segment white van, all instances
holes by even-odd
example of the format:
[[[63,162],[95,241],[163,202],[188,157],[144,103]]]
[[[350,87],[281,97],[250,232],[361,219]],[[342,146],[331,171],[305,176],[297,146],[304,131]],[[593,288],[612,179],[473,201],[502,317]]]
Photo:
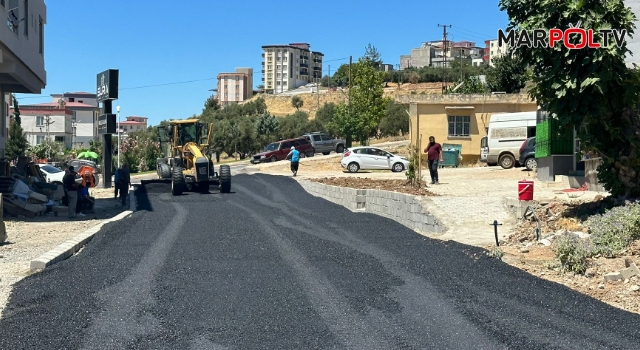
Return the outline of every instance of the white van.
[[[527,112],[493,114],[490,119],[488,131],[488,136],[481,140],[481,161],[485,161],[489,166],[498,165],[505,169],[511,168],[517,165],[519,157],[519,150],[523,143],[527,138],[535,136],[537,120],[537,111]]]

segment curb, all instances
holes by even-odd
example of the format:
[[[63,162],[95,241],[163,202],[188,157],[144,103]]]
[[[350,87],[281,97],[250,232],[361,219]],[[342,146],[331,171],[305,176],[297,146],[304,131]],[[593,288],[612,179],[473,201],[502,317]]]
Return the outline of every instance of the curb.
[[[97,232],[99,232],[103,225],[120,220],[132,215],[133,211],[128,210],[119,214],[114,217],[92,227],[71,239],[70,239],[51,250],[43,254],[30,262],[30,268],[34,270],[41,270],[55,263],[66,259],[72,256],[83,247],[86,243],[90,241]]]
[[[378,215],[395,221],[413,230],[425,233],[438,234],[443,234],[447,229],[436,216],[426,210],[417,196],[391,191],[368,189],[357,189],[327,185],[307,180],[298,180],[302,188],[308,193],[342,206],[354,212],[366,212]]]

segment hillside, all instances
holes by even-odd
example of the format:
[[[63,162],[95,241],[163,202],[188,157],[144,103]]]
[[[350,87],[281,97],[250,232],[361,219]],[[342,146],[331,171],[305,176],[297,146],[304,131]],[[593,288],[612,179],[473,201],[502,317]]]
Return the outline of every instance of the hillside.
[[[335,91],[328,91],[324,93],[321,87],[321,94],[311,93],[303,93],[296,95],[302,98],[304,105],[300,110],[308,113],[311,119],[315,118],[315,114],[318,108],[323,106],[326,103],[332,102],[337,104],[346,100],[347,93],[347,89],[343,90],[339,88]],[[396,95],[401,95],[410,94],[414,91],[418,94],[424,93],[427,94],[441,94],[442,83],[435,83],[403,84],[398,88],[398,83],[389,83],[387,88],[385,88],[385,96],[392,97]],[[294,113],[296,110],[291,104],[292,95],[277,96],[266,94],[260,94],[247,101],[252,101],[260,97],[264,98],[268,110],[272,115],[281,116]]]

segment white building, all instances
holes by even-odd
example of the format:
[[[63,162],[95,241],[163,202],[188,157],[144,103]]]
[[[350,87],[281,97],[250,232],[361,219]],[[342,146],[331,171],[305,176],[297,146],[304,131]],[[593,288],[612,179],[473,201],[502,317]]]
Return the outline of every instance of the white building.
[[[121,137],[126,137],[130,133],[135,131],[146,130],[148,123],[148,118],[139,116],[130,116],[125,118],[127,119],[119,122],[119,125]]]
[[[508,50],[508,46],[504,42],[502,47],[498,46],[498,39],[494,39],[496,40],[489,40],[488,43],[488,49],[489,53],[488,58],[488,62],[490,66],[494,66],[493,60],[496,58],[503,56]],[[487,50],[486,48],[485,51]]]
[[[89,148],[91,140],[97,140],[98,136],[97,129],[97,121],[99,113],[99,107],[97,101],[97,97],[95,93],[81,92],[68,92],[61,94],[52,94],[52,102],[47,104],[39,104],[46,106],[57,106],[61,100],[64,101],[66,108],[72,111],[73,115],[73,133],[72,148]]]
[[[265,91],[279,93],[298,88],[313,82],[319,83],[322,77],[322,60],[324,55],[319,52],[310,51],[310,45],[305,43],[292,43],[288,45],[270,45],[262,46],[263,52],[262,72]]]
[[[7,19],[0,28],[0,105],[6,105],[6,93],[10,92],[17,93],[27,93],[40,94],[42,89],[46,86],[46,74],[44,62],[44,27],[46,23],[46,6],[43,0],[0,0],[0,15]],[[4,157],[8,127],[5,108],[0,108],[0,157]]]
[[[68,150],[72,147],[73,137],[73,112],[62,105],[42,104],[36,105],[23,105],[19,106],[20,111],[21,125],[29,144],[33,146],[41,144],[46,139],[63,143]],[[9,112],[13,114],[13,107]]]
[[[236,68],[236,72],[232,73],[220,73],[217,77],[218,81],[217,88],[217,95],[220,105],[225,106],[229,105],[231,103],[238,103],[250,99],[253,95],[253,68]]]

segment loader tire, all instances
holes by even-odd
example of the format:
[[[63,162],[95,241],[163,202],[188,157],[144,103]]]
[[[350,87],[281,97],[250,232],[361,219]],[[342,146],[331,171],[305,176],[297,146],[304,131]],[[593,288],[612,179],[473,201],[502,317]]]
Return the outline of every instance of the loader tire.
[[[172,177],[171,168],[167,163],[159,163],[158,166],[158,174],[160,179],[167,179]]]
[[[182,167],[177,166],[173,166],[171,177],[172,179],[171,185],[172,185],[171,189],[172,195],[177,196],[182,194],[185,188],[185,183],[184,178],[183,171]]]
[[[231,175],[230,166],[228,165],[220,165],[219,170],[220,171],[219,176],[220,192],[223,193],[230,193],[231,191]]]

